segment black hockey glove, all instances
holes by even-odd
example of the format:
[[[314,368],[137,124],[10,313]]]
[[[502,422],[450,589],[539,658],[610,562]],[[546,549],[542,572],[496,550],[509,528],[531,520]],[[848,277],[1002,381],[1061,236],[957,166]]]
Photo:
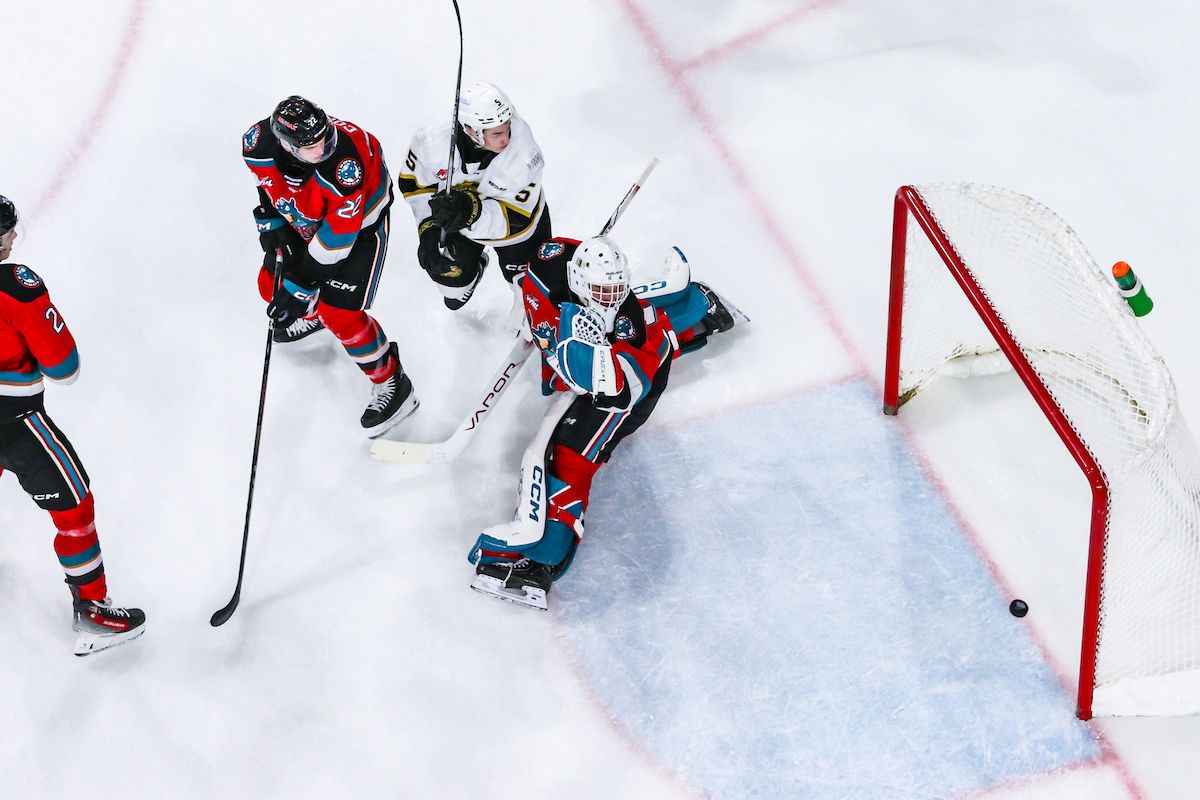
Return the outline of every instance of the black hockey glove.
[[[482,200],[475,192],[451,189],[448,194],[440,192],[433,195],[429,202],[432,219],[449,233],[458,231],[473,224],[480,216],[482,209]]]
[[[275,322],[275,327],[285,327],[308,313],[310,306],[317,294],[317,286],[297,282],[290,278],[285,277],[281,285],[276,288],[272,300],[267,309],[267,313]]]
[[[265,253],[271,253],[283,245],[287,231],[291,229],[289,224],[273,209],[261,205],[252,210],[259,237],[260,245]]]
[[[282,251],[284,265],[294,265],[306,252],[306,244],[298,232],[272,209],[260,205],[254,209],[253,213],[258,231],[260,244],[264,252],[263,266],[272,274],[275,269],[277,251]]]
[[[422,222],[419,227],[419,242],[417,256],[420,266],[433,276],[445,276],[456,268],[453,261],[442,252],[440,245],[441,229],[431,217]]]

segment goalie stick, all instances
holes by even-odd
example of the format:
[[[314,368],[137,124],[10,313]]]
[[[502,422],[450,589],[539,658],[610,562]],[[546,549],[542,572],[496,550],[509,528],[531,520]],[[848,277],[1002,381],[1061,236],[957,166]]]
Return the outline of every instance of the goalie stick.
[[[533,350],[533,344],[519,335],[503,363],[480,393],[480,399],[475,403],[472,411],[449,438],[441,442],[428,443],[397,441],[377,439],[371,447],[370,454],[378,460],[399,463],[439,463],[453,460],[465,449],[486,417],[512,383]]]
[[[653,157],[637,181],[632,185],[623,198],[616,209],[602,228],[598,236],[605,236],[610,232],[647,179],[659,161],[657,157]]]
[[[441,463],[455,459],[468,445],[489,411],[493,408],[507,388],[513,383],[513,379],[533,350],[531,343],[518,334],[517,340],[506,359],[480,394],[481,398],[472,411],[449,438],[441,442],[424,443],[378,439],[371,447],[370,454],[377,460],[396,463]],[[658,163],[658,157],[653,157],[637,181],[630,188],[599,233],[602,237],[610,232]]]

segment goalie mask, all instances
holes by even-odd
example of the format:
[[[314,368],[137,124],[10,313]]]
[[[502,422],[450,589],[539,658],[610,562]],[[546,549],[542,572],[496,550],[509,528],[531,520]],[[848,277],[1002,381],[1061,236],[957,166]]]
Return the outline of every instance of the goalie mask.
[[[479,82],[466,87],[461,93],[458,120],[469,137],[477,146],[484,147],[484,131],[501,126],[515,117],[515,109],[505,94],[497,87],[491,84]]]
[[[577,248],[568,266],[568,286],[575,295],[580,298],[585,306],[600,313],[610,328],[618,310],[629,294],[631,277],[627,259],[618,246],[606,237],[596,237],[584,241]]]

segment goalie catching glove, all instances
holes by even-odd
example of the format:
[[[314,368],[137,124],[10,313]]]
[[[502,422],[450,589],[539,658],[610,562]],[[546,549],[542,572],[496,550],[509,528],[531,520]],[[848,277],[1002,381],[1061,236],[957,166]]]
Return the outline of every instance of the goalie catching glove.
[[[617,374],[611,346],[607,339],[604,321],[598,312],[567,302],[562,304],[557,343],[547,355],[547,361],[564,382],[577,394],[606,394],[613,395],[617,393]]]

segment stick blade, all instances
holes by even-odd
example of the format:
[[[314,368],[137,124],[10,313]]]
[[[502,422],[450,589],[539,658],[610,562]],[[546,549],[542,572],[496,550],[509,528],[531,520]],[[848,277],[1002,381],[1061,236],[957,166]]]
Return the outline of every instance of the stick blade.
[[[215,612],[210,619],[210,625],[213,627],[219,627],[229,620],[237,608],[240,600],[240,592],[235,592],[229,603],[224,607]]]
[[[375,440],[370,450],[370,455],[377,460],[394,463],[431,463],[446,460],[438,457],[438,452],[427,443],[408,442],[387,440]]]

